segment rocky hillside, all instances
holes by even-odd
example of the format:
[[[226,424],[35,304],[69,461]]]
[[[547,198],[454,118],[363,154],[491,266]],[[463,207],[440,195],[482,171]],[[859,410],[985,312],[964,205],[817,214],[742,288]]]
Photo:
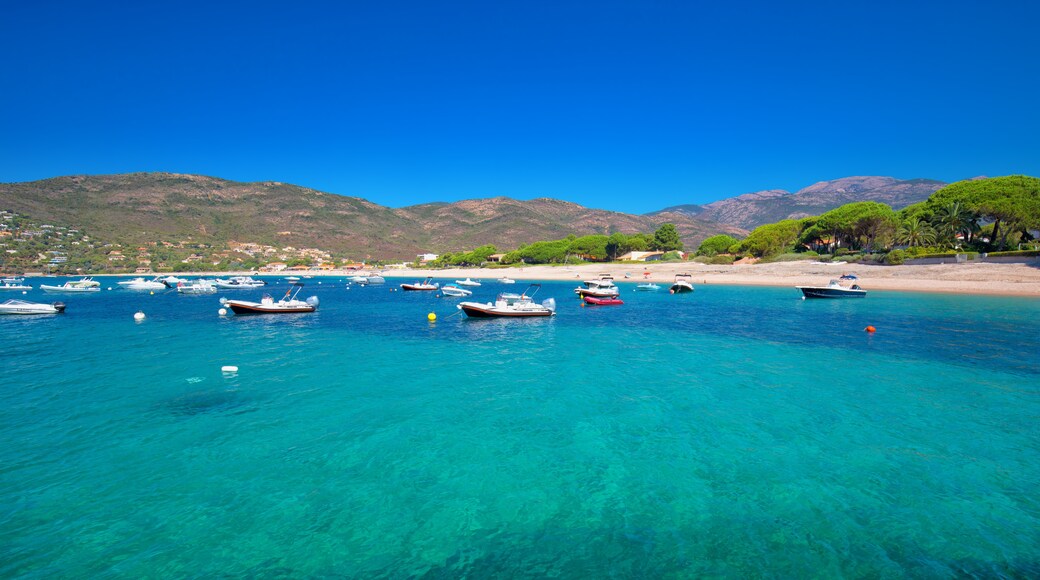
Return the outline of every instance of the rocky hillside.
[[[488,243],[506,250],[538,240],[561,238],[573,234],[654,232],[663,222],[674,222],[688,247],[696,247],[703,238],[719,233],[744,234],[739,227],[717,225],[683,212],[660,212],[653,216],[639,216],[595,209],[553,199],[525,201],[499,198],[425,204],[398,209],[381,206],[356,197],[343,196],[278,182],[241,183],[211,177],[165,173],[139,173],[101,176],[71,176],[24,183],[0,184],[0,207],[44,223],[86,230],[97,240],[136,244],[164,240],[191,240],[204,243],[253,242],[280,247],[313,247],[361,258],[394,259],[414,257],[417,253],[467,250]]]
[[[797,218],[821,214],[836,207],[856,201],[876,201],[887,204],[897,209],[922,201],[946,184],[940,181],[925,179],[900,180],[892,177],[860,176],[819,182],[794,193],[783,190],[769,190],[749,193],[703,205],[684,205],[671,207],[648,215],[655,216],[665,213],[680,213],[709,221],[722,223],[749,230],[761,225],[789,218]]]

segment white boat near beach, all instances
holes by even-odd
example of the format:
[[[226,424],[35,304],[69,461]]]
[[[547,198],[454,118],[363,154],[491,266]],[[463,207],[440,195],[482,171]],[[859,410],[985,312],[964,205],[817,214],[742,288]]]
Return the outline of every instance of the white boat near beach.
[[[96,281],[89,277],[86,277],[79,280],[65,282],[63,285],[58,286],[41,284],[39,288],[45,292],[54,293],[91,293],[100,291],[100,282]]]
[[[0,291],[27,291],[32,289],[32,286],[24,284],[24,278],[6,278],[0,281]]]
[[[164,290],[168,288],[167,284],[158,277],[151,280],[145,280],[142,276],[131,280],[119,282],[116,284],[127,290],[144,291]]]
[[[464,280],[456,280],[456,284],[460,286],[477,287],[481,286],[481,282],[471,280],[469,277]]]
[[[217,279],[213,282],[217,288],[224,289],[245,289],[262,287],[266,285],[266,282],[261,280],[254,280],[253,278],[245,276],[236,276],[228,279]]]
[[[200,279],[198,280],[183,280],[176,285],[177,292],[181,294],[198,295],[212,294],[218,291],[213,281],[209,280]]]
[[[441,291],[443,295],[451,297],[466,297],[471,296],[473,292],[455,285],[448,284],[442,287]]]

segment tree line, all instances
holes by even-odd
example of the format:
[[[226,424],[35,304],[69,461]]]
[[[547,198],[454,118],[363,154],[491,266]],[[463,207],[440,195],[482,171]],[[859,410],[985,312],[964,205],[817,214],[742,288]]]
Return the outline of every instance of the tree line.
[[[911,254],[935,253],[953,250],[994,252],[1018,247],[1021,243],[1034,241],[1031,232],[1040,229],[1040,179],[1021,175],[956,182],[939,190],[924,201],[896,212],[886,204],[870,201],[850,203],[813,217],[783,220],[755,228],[743,241],[727,236],[714,236],[705,240],[698,249],[698,254],[708,256],[725,253],[763,258],[794,251],[815,251],[819,253],[860,252],[891,254],[891,263],[898,263],[907,253],[897,246],[908,248]]]
[[[664,223],[652,234],[647,233],[575,236],[571,235],[561,239],[535,242],[521,246],[515,250],[505,253],[501,260],[503,264],[525,263],[530,264],[573,263],[587,261],[610,261],[632,251],[682,251],[683,243],[674,224]],[[428,265],[435,267],[460,266],[476,266],[485,263],[491,255],[498,253],[494,245],[485,245],[472,251],[442,254]]]

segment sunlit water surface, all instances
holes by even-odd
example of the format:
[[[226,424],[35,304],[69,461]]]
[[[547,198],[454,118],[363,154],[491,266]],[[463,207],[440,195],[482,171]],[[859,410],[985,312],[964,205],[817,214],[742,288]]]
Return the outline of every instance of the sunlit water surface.
[[[315,314],[259,317],[218,316],[218,296],[258,299],[260,292],[230,291],[207,298],[118,290],[62,297],[69,309],[60,316],[0,317],[4,348],[0,405],[0,577],[214,577],[218,576],[357,577],[759,577],[1040,576],[1040,300],[872,292],[865,300],[803,301],[796,289],[699,286],[692,296],[634,292],[634,283],[623,285],[624,307],[581,307],[569,283],[545,283],[537,298],[556,297],[560,314],[552,320],[469,320],[454,314],[457,300],[390,290],[398,284],[348,289],[340,279],[308,280],[303,294],[321,297]],[[484,302],[508,287],[487,281],[474,297]],[[20,299],[58,300],[35,290]],[[222,374],[223,365],[239,366],[238,374]]]

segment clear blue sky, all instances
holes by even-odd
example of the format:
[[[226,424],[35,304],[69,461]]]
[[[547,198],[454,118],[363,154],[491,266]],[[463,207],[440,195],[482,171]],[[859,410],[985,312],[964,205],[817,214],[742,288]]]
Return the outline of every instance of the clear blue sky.
[[[389,206],[502,195],[522,199],[549,196],[599,208],[641,213],[680,203],[705,203],[745,192],[771,188],[798,189],[817,181],[853,175],[924,177],[951,181],[978,175],[1040,174],[1040,1],[845,2],[543,1],[149,2],[6,2],[0,18],[0,182],[26,181],[61,175],[159,171],[196,173],[244,181],[277,180],[358,197]]]

